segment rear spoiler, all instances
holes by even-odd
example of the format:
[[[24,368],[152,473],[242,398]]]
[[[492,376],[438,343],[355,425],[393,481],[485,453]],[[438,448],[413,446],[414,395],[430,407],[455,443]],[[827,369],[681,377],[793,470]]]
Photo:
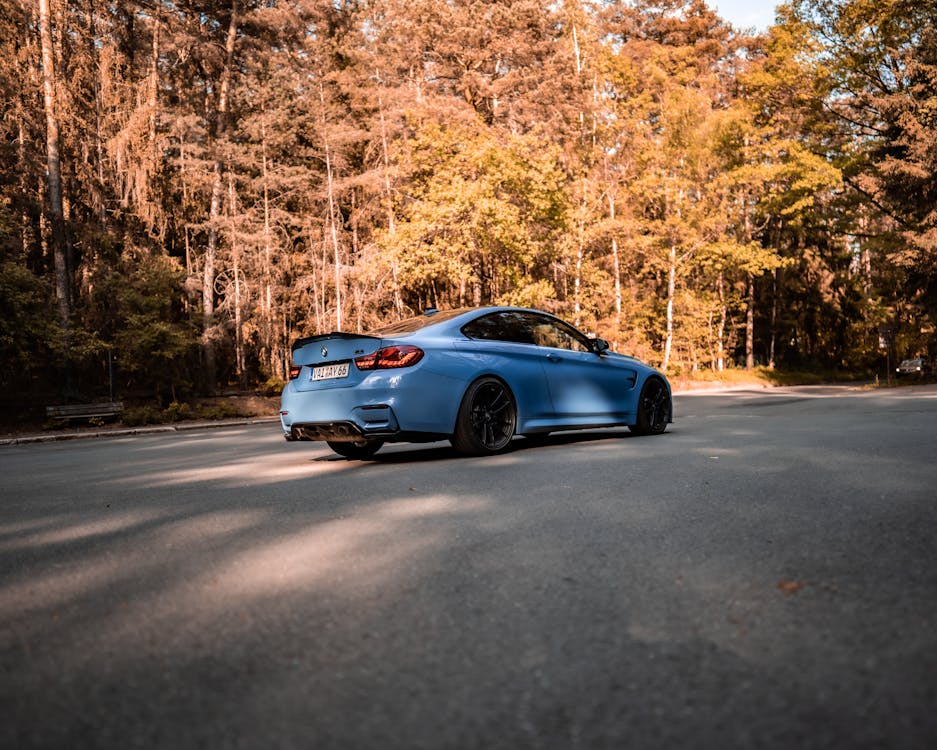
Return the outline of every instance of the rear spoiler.
[[[330,340],[344,340],[368,338],[380,341],[380,337],[342,332],[330,332],[330,333],[296,339],[291,346],[291,351],[295,352],[297,350],[308,344]]]

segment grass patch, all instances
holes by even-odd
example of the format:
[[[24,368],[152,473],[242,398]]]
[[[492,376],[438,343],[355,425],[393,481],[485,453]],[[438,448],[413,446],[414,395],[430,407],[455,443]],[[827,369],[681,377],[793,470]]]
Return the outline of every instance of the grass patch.
[[[220,402],[211,404],[198,404],[195,419],[218,420],[236,418],[241,418],[255,416],[247,409],[245,409],[235,402]]]
[[[157,424],[161,424],[170,421],[165,415],[164,411],[156,407],[149,405],[144,406],[125,408],[121,416],[121,422],[127,426],[141,426]]]
[[[276,415],[276,406],[261,398],[224,398],[201,399],[191,402],[172,402],[165,409],[148,404],[127,408],[123,412],[121,420],[125,426],[140,426],[164,424],[195,420],[206,420],[213,421]]]
[[[718,372],[703,370],[692,373],[685,372],[669,377],[674,389],[691,390],[695,388],[752,386],[757,387],[780,386],[813,385],[870,381],[874,379],[874,375],[867,372],[848,372],[829,370],[783,370],[764,367],[757,367],[751,370],[739,368],[731,368]]]
[[[776,385],[814,385],[844,383],[854,383],[874,380],[874,374],[867,371],[853,372],[838,370],[770,370],[766,368],[758,368],[763,371],[763,376]]]

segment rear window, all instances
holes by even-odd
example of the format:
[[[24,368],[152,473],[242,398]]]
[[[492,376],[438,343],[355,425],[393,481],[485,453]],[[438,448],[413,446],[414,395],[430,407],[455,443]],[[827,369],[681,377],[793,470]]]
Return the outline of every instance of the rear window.
[[[537,312],[521,310],[509,310],[488,314],[467,323],[461,330],[469,338],[519,343],[575,351],[589,352],[593,350],[589,341],[584,335],[561,320]]]
[[[534,344],[533,336],[523,313],[515,311],[504,311],[488,314],[471,321],[462,327],[461,332],[469,338],[487,340]]]
[[[446,321],[467,312],[469,308],[457,309],[437,312],[427,315],[423,315],[392,323],[368,332],[366,335],[385,337],[392,336],[399,336],[413,333],[427,326]]]

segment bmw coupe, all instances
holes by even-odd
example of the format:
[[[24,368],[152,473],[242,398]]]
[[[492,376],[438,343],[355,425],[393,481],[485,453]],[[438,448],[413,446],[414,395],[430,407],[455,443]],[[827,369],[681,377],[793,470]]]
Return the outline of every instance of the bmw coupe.
[[[671,387],[664,375],[633,357],[611,352],[605,339],[591,338],[555,316],[538,310],[512,307],[489,307],[443,311],[428,310],[424,315],[394,323],[365,334],[336,332],[299,339],[293,344],[290,378],[282,393],[279,416],[286,440],[325,441],[334,452],[353,460],[372,457],[385,442],[426,442],[448,439],[459,453],[474,455],[493,454],[504,450],[515,435],[538,437],[555,431],[627,425],[630,431],[642,435],[662,434],[672,419]]]

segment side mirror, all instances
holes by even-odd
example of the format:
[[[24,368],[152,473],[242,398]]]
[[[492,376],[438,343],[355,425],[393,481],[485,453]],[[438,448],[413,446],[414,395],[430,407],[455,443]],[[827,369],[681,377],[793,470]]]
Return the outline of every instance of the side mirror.
[[[609,349],[609,343],[605,339],[597,338],[592,340],[592,348],[594,352],[599,355],[606,353]]]

